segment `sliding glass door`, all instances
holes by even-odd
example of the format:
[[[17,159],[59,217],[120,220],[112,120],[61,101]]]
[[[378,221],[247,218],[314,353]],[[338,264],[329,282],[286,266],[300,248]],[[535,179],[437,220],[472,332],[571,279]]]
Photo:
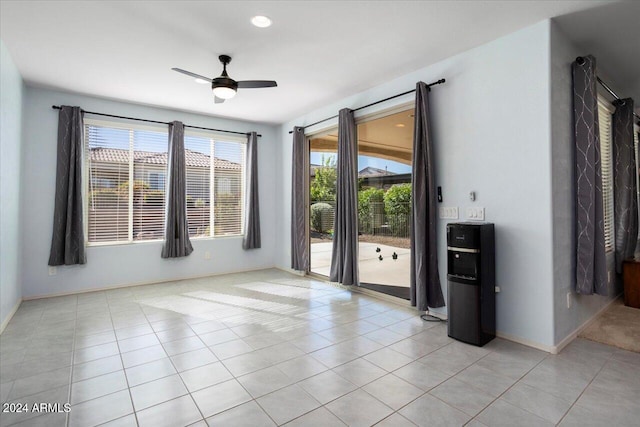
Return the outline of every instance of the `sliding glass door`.
[[[413,138],[413,108],[382,117],[364,121],[358,125],[358,182],[359,274],[361,287],[409,300],[410,273],[410,247],[411,173]],[[336,173],[338,133],[336,129],[327,133],[309,138],[309,218],[310,272],[328,277],[330,270],[336,196]]]
[[[358,176],[359,264],[360,286],[404,299],[409,299],[410,271],[410,245],[411,173],[413,134],[413,109],[364,122],[358,125]]]
[[[336,201],[336,173],[337,151],[337,130],[334,132],[310,138],[309,149],[309,230],[310,252],[310,272],[328,277],[329,275],[332,253],[332,243],[335,205]]]

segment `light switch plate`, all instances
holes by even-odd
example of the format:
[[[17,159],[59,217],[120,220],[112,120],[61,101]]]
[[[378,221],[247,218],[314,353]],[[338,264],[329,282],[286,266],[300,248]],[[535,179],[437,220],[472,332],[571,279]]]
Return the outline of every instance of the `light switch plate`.
[[[478,207],[469,207],[466,212],[467,214],[467,219],[475,221],[484,221],[485,217],[485,213],[484,208]]]
[[[439,210],[439,215],[440,219],[457,219],[459,218],[458,209],[457,207],[440,207]]]

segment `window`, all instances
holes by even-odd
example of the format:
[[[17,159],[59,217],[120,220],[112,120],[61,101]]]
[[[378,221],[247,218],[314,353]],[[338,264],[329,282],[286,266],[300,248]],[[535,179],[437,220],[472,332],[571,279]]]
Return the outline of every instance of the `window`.
[[[85,120],[86,198],[86,233],[89,244],[121,243],[163,239],[165,215],[165,195],[168,153],[168,131],[166,127],[147,126]],[[188,131],[185,136],[186,182],[186,198],[190,237],[213,237],[243,234],[244,206],[245,141],[203,132],[193,133]]]
[[[613,222],[614,216],[613,185],[613,176],[612,153],[613,148],[612,135],[612,115],[615,109],[609,101],[598,95],[598,113],[601,153],[602,185],[604,219],[605,249],[608,253],[614,250],[614,226]]]
[[[187,211],[190,237],[212,237],[239,235],[243,234],[244,208],[245,142],[239,140],[235,141],[227,137],[221,138],[214,134],[188,131],[185,135],[187,199]],[[213,200],[210,199],[213,189]]]
[[[87,207],[87,239],[89,243],[113,242],[127,242],[163,239],[165,182],[167,158],[167,130],[161,127],[124,126],[119,124],[85,121],[85,153],[88,172]]]
[[[166,176],[165,172],[150,172],[149,175],[149,185],[152,190],[157,190],[164,191],[165,189]]]

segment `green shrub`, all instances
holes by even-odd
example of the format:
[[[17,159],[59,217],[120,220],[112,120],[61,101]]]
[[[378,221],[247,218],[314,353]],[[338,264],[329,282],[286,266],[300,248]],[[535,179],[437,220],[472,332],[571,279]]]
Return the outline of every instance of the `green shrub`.
[[[358,208],[359,230],[361,233],[370,234],[377,228],[382,225],[384,216],[384,192],[382,189],[368,188],[358,192]]]
[[[411,183],[405,183],[403,184],[394,184],[384,195],[384,202],[387,215],[397,215],[402,214],[409,215],[411,210]]]
[[[141,180],[135,180],[133,186],[133,201],[135,205],[145,202],[145,193],[148,192],[150,187],[149,184]],[[118,190],[121,197],[128,199],[129,197],[129,181],[126,181],[119,185]]]
[[[315,175],[310,184],[310,200],[320,202],[336,200],[336,185],[337,173],[335,156],[330,156],[325,159],[323,155],[322,160],[322,166],[316,169]]]
[[[408,237],[410,228],[411,200],[411,183],[393,185],[384,195],[385,210],[387,215],[387,220],[391,233],[397,237]]]
[[[319,202],[321,203],[315,203],[311,205],[311,212],[310,216],[311,224],[312,229],[316,230],[317,232],[324,233],[333,228],[334,212],[334,208],[329,204]]]

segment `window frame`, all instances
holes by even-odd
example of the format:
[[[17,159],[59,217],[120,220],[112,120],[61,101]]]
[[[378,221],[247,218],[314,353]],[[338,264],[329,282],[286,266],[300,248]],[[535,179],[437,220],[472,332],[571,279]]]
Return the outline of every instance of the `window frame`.
[[[209,189],[210,199],[214,202],[210,202],[209,225],[210,231],[210,235],[206,236],[190,236],[190,240],[194,239],[198,241],[212,239],[226,239],[241,238],[245,236],[246,201],[247,189],[246,185],[247,181],[247,137],[243,136],[192,128],[185,128],[185,138],[190,136],[209,139],[210,152],[213,151],[213,155],[210,156],[210,174]],[[215,184],[215,141],[226,143],[237,143],[243,146],[243,153],[241,165],[242,168],[240,176],[241,179],[240,186],[242,193],[241,198],[240,233],[215,236],[215,193],[216,189]]]
[[[89,216],[90,170],[89,146],[86,140],[88,126],[95,126],[130,131],[140,131],[163,132],[167,134],[168,142],[168,126],[116,120],[105,120],[89,118],[84,118],[82,151],[83,159],[82,184],[84,232],[85,247],[118,246],[136,244],[162,243],[163,239],[133,240],[133,185],[129,185],[128,206],[128,218],[127,225],[128,240],[114,240],[94,242],[89,241]],[[205,137],[213,142],[238,143],[244,146],[241,164],[242,169],[240,175],[241,179],[240,186],[242,193],[241,199],[242,203],[241,208],[240,227],[241,233],[229,235],[215,236],[213,225],[215,221],[214,178],[215,174],[214,161],[214,156],[211,156],[211,170],[209,187],[212,203],[210,203],[210,219],[211,235],[189,238],[199,240],[241,238],[245,235],[247,166],[246,137],[224,134],[220,132],[191,129],[185,129],[185,136]],[[129,183],[135,180],[133,154],[128,167],[128,179]],[[167,184],[166,179],[168,172],[168,165],[165,165],[164,175],[165,179],[165,191]],[[129,151],[134,152],[133,142],[130,138]]]

